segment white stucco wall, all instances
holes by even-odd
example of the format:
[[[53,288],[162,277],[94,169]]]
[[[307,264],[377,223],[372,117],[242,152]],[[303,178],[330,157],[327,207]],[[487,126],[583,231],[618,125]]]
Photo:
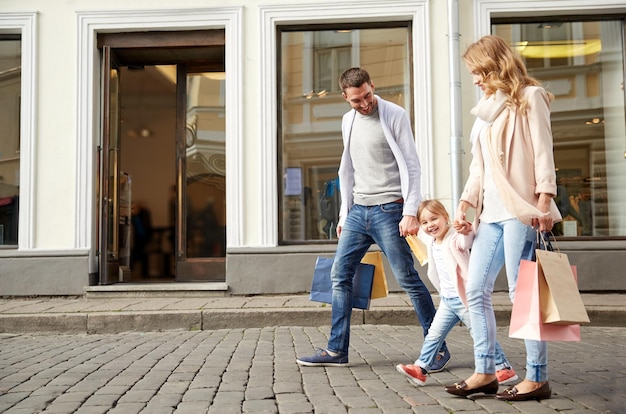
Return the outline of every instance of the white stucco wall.
[[[96,184],[91,176],[95,153],[87,154],[90,163],[87,167],[78,163],[79,153],[86,148],[85,140],[94,140],[93,136],[85,135],[77,95],[81,92],[77,83],[83,63],[79,60],[94,57],[80,55],[78,13],[127,12],[166,9],[197,9],[205,11],[212,9],[241,8],[241,18],[235,31],[241,34],[239,55],[233,59],[242,67],[238,86],[240,120],[237,133],[241,140],[235,154],[230,159],[237,162],[238,171],[232,171],[233,161],[229,165],[229,177],[238,176],[238,196],[230,200],[229,229],[233,221],[238,222],[228,239],[231,247],[272,247],[276,240],[271,233],[276,231],[276,212],[269,203],[275,198],[276,180],[268,171],[275,168],[275,158],[267,159],[269,139],[267,135],[271,130],[262,107],[273,83],[264,81],[263,75],[272,75],[262,66],[264,49],[260,39],[270,39],[274,33],[264,33],[263,12],[276,8],[312,6],[320,10],[338,7],[336,2],[315,2],[299,0],[278,0],[230,2],[211,0],[182,0],[178,1],[136,0],[131,3],[125,0],[89,1],[2,0],[0,12],[37,12],[35,77],[33,107],[36,114],[34,127],[33,176],[30,200],[33,214],[28,245],[20,246],[26,250],[63,250],[88,249],[92,247],[94,205],[83,198],[92,194],[81,190],[81,186],[93,192]],[[416,108],[417,119],[427,113],[428,131],[432,137],[431,156],[420,154],[428,168],[425,196],[439,198],[448,202],[451,196],[450,159],[450,115],[448,64],[448,1],[426,1],[429,24],[427,33],[429,54],[425,60],[416,61],[415,65],[427,65],[430,92],[430,108]],[[488,29],[489,13],[500,13],[503,8],[528,14],[537,11],[558,13],[561,8],[574,12],[591,12],[599,7],[607,11],[618,11],[625,7],[616,0],[605,0],[592,6],[582,1],[515,2],[482,0],[473,2],[460,0],[460,50]],[[463,106],[463,128],[466,136],[473,121],[469,111],[476,97],[470,78],[462,66]],[[370,9],[386,8],[393,13],[395,3],[399,9],[411,2],[365,1],[340,2],[356,16]],[[469,150],[464,139],[464,171],[469,159]],[[327,13],[328,18],[335,19],[341,13]],[[150,17],[142,22],[150,27]],[[94,85],[93,93],[97,93],[99,85]],[[315,23],[323,20],[312,18],[310,22]],[[94,125],[94,135],[99,129],[99,125]],[[95,98],[94,113],[98,110]],[[351,19],[346,12],[343,19]],[[232,40],[227,38],[227,49]]]
[[[238,193],[229,200],[229,247],[271,247],[277,245],[276,172],[275,136],[267,118],[276,123],[275,114],[264,105],[276,75],[267,69],[267,41],[275,35],[267,21],[318,23],[329,21],[374,21],[382,18],[407,19],[425,11],[425,19],[414,26],[420,55],[416,60],[417,87],[416,124],[422,136],[433,137],[430,104],[430,70],[437,69],[436,87],[444,90],[435,102],[438,110],[436,140],[418,143],[425,170],[424,189],[436,196],[447,194],[447,106],[447,86],[444,54],[438,54],[436,66],[430,65],[429,47],[446,48],[445,26],[446,4],[434,1],[432,15],[444,21],[430,26],[427,1],[363,1],[328,2],[326,7],[321,2],[298,1],[247,1],[242,3],[205,0],[159,1],[134,1],[130,9],[124,0],[72,2],[32,0],[7,0],[2,2],[2,11],[29,11],[37,14],[36,37],[37,42],[33,107],[36,112],[32,156],[32,244],[19,246],[23,250],[69,250],[92,249],[94,230],[94,203],[92,199],[97,184],[94,177],[97,138],[99,134],[99,63],[95,45],[84,46],[91,34],[85,25],[104,31],[159,28],[173,30],[184,27],[184,20],[191,17],[180,17],[180,23],[165,22],[158,10],[172,10],[173,14],[197,10],[209,16],[211,11],[238,10],[239,16],[230,23],[240,48],[231,60],[240,72],[233,84],[238,88],[236,136],[230,138],[227,153],[229,176],[238,178],[229,182],[230,193]],[[435,154],[442,174],[433,174],[430,152]],[[428,43],[429,27],[436,27],[436,43]],[[227,36],[227,51],[236,39]],[[444,189],[434,191],[431,182]],[[22,163],[29,155],[22,153]],[[234,139],[239,139],[235,148],[232,144]]]

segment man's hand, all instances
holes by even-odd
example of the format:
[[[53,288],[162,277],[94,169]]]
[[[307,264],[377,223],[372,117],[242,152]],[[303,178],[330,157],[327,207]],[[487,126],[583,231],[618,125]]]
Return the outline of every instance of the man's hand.
[[[419,229],[419,223],[416,216],[405,215],[399,224],[399,228],[400,236],[405,237],[408,235],[414,235],[418,233]]]

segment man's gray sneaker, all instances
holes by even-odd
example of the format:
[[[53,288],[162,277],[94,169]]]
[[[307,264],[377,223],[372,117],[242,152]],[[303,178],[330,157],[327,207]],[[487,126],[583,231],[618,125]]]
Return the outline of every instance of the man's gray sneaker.
[[[335,356],[331,356],[325,349],[318,349],[315,355],[311,356],[298,358],[297,361],[298,364],[304,366],[343,366],[348,364],[348,355],[344,354]]]
[[[438,352],[436,359],[429,369],[429,373],[434,373],[442,371],[446,366],[449,362],[451,357],[449,352],[447,349],[443,352]]]

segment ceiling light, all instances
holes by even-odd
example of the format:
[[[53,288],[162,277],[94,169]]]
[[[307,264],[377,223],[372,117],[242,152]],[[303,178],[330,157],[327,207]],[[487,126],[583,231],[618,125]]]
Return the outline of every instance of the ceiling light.
[[[514,48],[519,54],[526,58],[565,58],[590,55],[599,53],[602,48],[601,39],[588,39],[586,40],[547,41],[531,42],[527,41],[515,43]]]
[[[557,28],[561,27],[562,23],[563,22],[547,22],[543,23],[538,24],[538,28],[543,29],[550,29]]]
[[[598,117],[595,117],[590,120],[585,122],[586,125],[595,125],[599,124],[604,123],[604,120]]]

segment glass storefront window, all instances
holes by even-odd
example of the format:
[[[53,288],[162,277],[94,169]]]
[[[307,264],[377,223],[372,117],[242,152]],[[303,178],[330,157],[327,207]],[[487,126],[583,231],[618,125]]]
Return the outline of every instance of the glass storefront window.
[[[556,235],[564,237],[597,237],[626,236],[626,185],[626,136],[624,86],[624,20],[567,21],[547,19],[541,22],[493,24],[492,32],[508,41],[523,57],[532,76],[540,80],[547,89],[555,95],[551,115],[558,188],[557,203],[565,219],[554,228]]]
[[[280,180],[279,189],[280,238],[282,243],[297,243],[334,240],[340,202],[337,172],[343,147],[341,136],[341,118],[350,108],[342,97],[338,82],[339,75],[347,68],[359,66],[363,67],[370,73],[377,95],[401,105],[410,113],[412,104],[410,58],[409,50],[411,35],[410,23],[404,22],[385,27],[340,28],[313,30],[296,30],[289,27],[280,27],[280,68],[279,125],[278,136]]]
[[[16,246],[18,242],[18,224],[20,149],[20,114],[21,92],[21,42],[20,35],[0,35],[0,109],[0,125],[2,125],[2,134],[0,134],[0,245]]]

